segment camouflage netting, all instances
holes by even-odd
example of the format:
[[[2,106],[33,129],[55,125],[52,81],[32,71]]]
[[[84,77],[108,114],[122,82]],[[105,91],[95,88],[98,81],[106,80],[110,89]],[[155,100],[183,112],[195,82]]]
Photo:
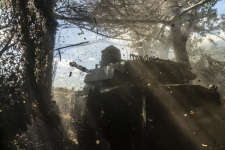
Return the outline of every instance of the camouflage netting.
[[[13,139],[15,139],[15,136],[19,137],[22,133],[28,131],[28,126],[31,126],[31,121],[37,119],[43,121],[43,124],[50,128],[56,129],[60,121],[59,116],[55,112],[51,111],[52,105],[52,96],[51,92],[52,80],[52,63],[53,57],[54,39],[57,23],[53,16],[54,2],[51,0],[36,1],[32,0],[14,0],[8,1],[6,0],[1,2],[1,28],[0,26],[1,34],[1,49],[0,53],[1,59],[2,78],[7,81],[2,83],[1,94],[5,91],[9,91],[7,95],[2,95],[0,109],[2,113],[0,117],[1,121],[1,127],[0,131],[1,141],[1,146],[4,149],[9,149],[16,145],[10,144]],[[16,85],[9,85],[11,81]],[[10,79],[12,75],[14,79]],[[40,138],[42,136],[37,134]]]
[[[222,105],[225,106],[225,83],[224,85],[225,77],[225,62],[222,62],[214,59],[206,55],[202,55],[200,60],[196,63],[194,67],[198,76],[198,80],[196,84],[199,84],[204,86],[207,88],[211,85],[215,85],[219,88],[216,90],[220,93],[221,101]]]

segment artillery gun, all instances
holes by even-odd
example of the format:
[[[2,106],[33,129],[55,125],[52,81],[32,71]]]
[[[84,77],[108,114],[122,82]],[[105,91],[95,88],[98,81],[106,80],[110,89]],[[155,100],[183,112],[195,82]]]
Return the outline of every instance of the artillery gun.
[[[145,56],[139,56],[131,54],[131,60],[122,60],[120,50],[113,46],[110,46],[102,51],[102,57],[100,62],[100,66],[90,70],[73,62],[69,65],[75,67],[87,73],[84,80],[85,85],[82,91],[76,91],[71,99],[72,105],[71,115],[74,119],[78,134],[78,141],[80,146],[85,150],[95,149],[100,150],[118,150],[131,149],[140,150],[155,149],[159,150],[166,149],[203,149],[209,146],[213,148],[220,146],[224,148],[225,131],[223,126],[218,118],[225,114],[223,109],[221,109],[220,98],[219,94],[214,90],[207,89],[198,85],[188,85],[190,81],[196,79],[196,75],[191,72],[185,65],[167,60]]]

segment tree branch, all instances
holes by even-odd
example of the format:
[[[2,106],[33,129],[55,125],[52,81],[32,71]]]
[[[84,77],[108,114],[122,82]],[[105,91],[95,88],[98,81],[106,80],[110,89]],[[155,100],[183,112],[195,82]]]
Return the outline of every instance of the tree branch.
[[[204,29],[204,31],[206,31],[210,34],[217,36],[219,38],[220,38],[225,41],[225,39],[222,37],[212,32],[211,31],[211,30]],[[196,27],[193,28],[196,30],[202,30]]]
[[[213,34],[210,30],[206,30],[205,28],[205,31],[209,32],[209,33],[214,35],[218,37],[219,38],[220,38],[225,41],[225,39],[222,37],[214,33]]]
[[[157,24],[154,24],[148,32],[145,37],[135,43],[136,44],[143,42],[151,33],[153,29],[154,29]]]
[[[155,26],[154,24],[150,30],[143,39],[140,40],[135,44],[143,42],[151,33],[153,29],[154,29],[157,24],[155,24]],[[143,47],[142,48],[146,47],[146,46],[154,40],[157,39],[162,30],[163,30],[165,26],[163,23],[163,25],[158,33],[154,38],[153,36],[154,39],[149,42]],[[164,2],[164,1],[163,0],[163,2]],[[161,4],[162,4],[162,3],[161,2]]]
[[[76,44],[73,44],[68,46],[62,47],[56,49],[54,50],[59,50],[64,48],[73,47],[71,46],[76,46],[88,43],[90,42],[88,41],[80,43]]]
[[[128,27],[132,30],[138,35],[140,35],[140,34],[137,30],[132,27],[132,25],[127,24],[126,23],[126,22],[123,21],[123,19],[121,19],[123,24],[125,24],[126,24],[127,28]],[[124,18],[126,18],[126,16],[124,16],[124,14],[116,7],[114,7],[114,5],[109,1],[108,1],[111,6],[113,6],[113,8],[117,11],[117,13],[123,17]],[[134,25],[135,20],[133,23]]]
[[[13,38],[13,35],[7,42],[6,44],[0,52],[0,58],[4,52],[10,48],[15,45],[15,43],[10,45],[9,45]]]
[[[8,24],[4,26],[0,26],[0,30],[13,26],[12,24]]]
[[[178,14],[174,15],[170,20],[170,21],[174,21],[174,19],[181,16],[185,13],[200,6],[212,0],[204,0],[194,5],[187,8]]]
[[[192,13],[190,14],[189,23],[185,30],[182,34],[182,40],[187,41],[188,38],[190,34],[191,30],[193,26],[194,21],[196,16],[196,9],[192,10]]]
[[[166,0],[163,0],[156,8],[155,7],[153,11],[157,10]]]
[[[107,38],[118,39],[118,40],[131,41],[135,41],[133,40],[127,39],[119,38],[114,37],[117,35],[111,36],[105,35],[101,33],[98,33],[99,35],[103,36]],[[78,27],[89,31],[95,33],[96,33],[98,32],[96,32],[93,30],[91,30],[85,27],[79,25],[75,23],[72,24],[74,24],[78,26]]]
[[[214,54],[210,54],[210,56],[217,55],[225,54],[225,53],[218,53]]]
[[[165,27],[165,25],[163,25],[158,33],[154,38],[155,39],[153,39],[146,44],[144,45],[146,46],[141,47],[137,47],[140,48],[145,48],[146,47],[155,40],[156,40],[162,31]]]
[[[96,19],[98,23],[98,24],[103,23],[121,24],[126,23],[132,23],[136,22],[141,23],[157,23],[170,24],[170,21],[162,20],[140,20],[134,19],[136,20],[132,19]],[[94,20],[95,19],[87,18],[77,18],[69,17],[61,16],[57,14],[56,17],[56,19],[63,20],[71,20],[81,22],[95,23]]]

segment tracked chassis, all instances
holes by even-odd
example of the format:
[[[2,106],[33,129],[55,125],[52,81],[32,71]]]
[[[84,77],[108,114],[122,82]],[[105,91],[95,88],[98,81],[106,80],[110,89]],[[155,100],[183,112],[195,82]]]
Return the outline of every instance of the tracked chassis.
[[[73,107],[71,114],[78,133],[78,141],[81,149],[88,150],[92,149],[103,150],[144,150],[153,149],[162,150],[179,149],[183,150],[198,149],[225,149],[225,123],[224,119],[225,113],[221,107],[219,94],[215,90],[209,89],[196,85],[184,85],[197,77],[184,66],[180,64],[165,60],[155,59],[148,59],[137,57],[132,60],[125,61],[119,60],[109,63],[104,62],[101,67],[89,71],[84,80],[86,85],[82,91],[76,91],[72,99]]]

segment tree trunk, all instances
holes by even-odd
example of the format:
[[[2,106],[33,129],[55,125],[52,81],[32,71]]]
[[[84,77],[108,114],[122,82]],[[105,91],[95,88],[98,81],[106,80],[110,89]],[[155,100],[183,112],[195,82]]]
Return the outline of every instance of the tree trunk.
[[[36,106],[36,111],[31,110],[33,114],[42,120],[49,126],[56,128],[59,123],[59,117],[51,111],[52,99],[51,100],[52,74],[53,51],[54,45],[54,37],[56,30],[56,23],[53,12],[53,0],[44,0],[34,1],[34,5],[31,7],[37,8],[41,16],[40,18],[36,16],[38,15],[32,9],[28,9],[28,0],[19,0],[18,2],[21,14],[21,19],[20,19],[22,39],[24,44],[23,49],[24,53],[22,54],[26,61],[24,68],[25,76],[24,80],[26,81],[25,84],[26,91],[30,99],[28,103],[35,103],[37,107]],[[29,33],[33,31],[35,35],[35,38]],[[32,16],[31,17],[30,21],[28,16]],[[34,22],[35,26],[31,27]],[[40,19],[45,18],[43,20]]]
[[[186,48],[186,44],[188,37],[186,34],[185,37],[182,33],[181,29],[182,23],[179,21],[178,21],[173,24],[172,23],[171,30],[172,38],[174,50],[175,55],[176,59],[177,62],[181,63],[186,66],[186,67],[190,69],[191,68],[191,64],[190,63],[188,54]]]
[[[169,47],[164,45],[163,44],[162,49],[161,56],[159,56],[163,59],[168,59],[169,49]]]
[[[171,45],[170,41],[158,40],[160,41],[159,46],[160,58],[162,59],[166,59],[167,60],[169,55],[169,51],[171,46],[169,45]]]

